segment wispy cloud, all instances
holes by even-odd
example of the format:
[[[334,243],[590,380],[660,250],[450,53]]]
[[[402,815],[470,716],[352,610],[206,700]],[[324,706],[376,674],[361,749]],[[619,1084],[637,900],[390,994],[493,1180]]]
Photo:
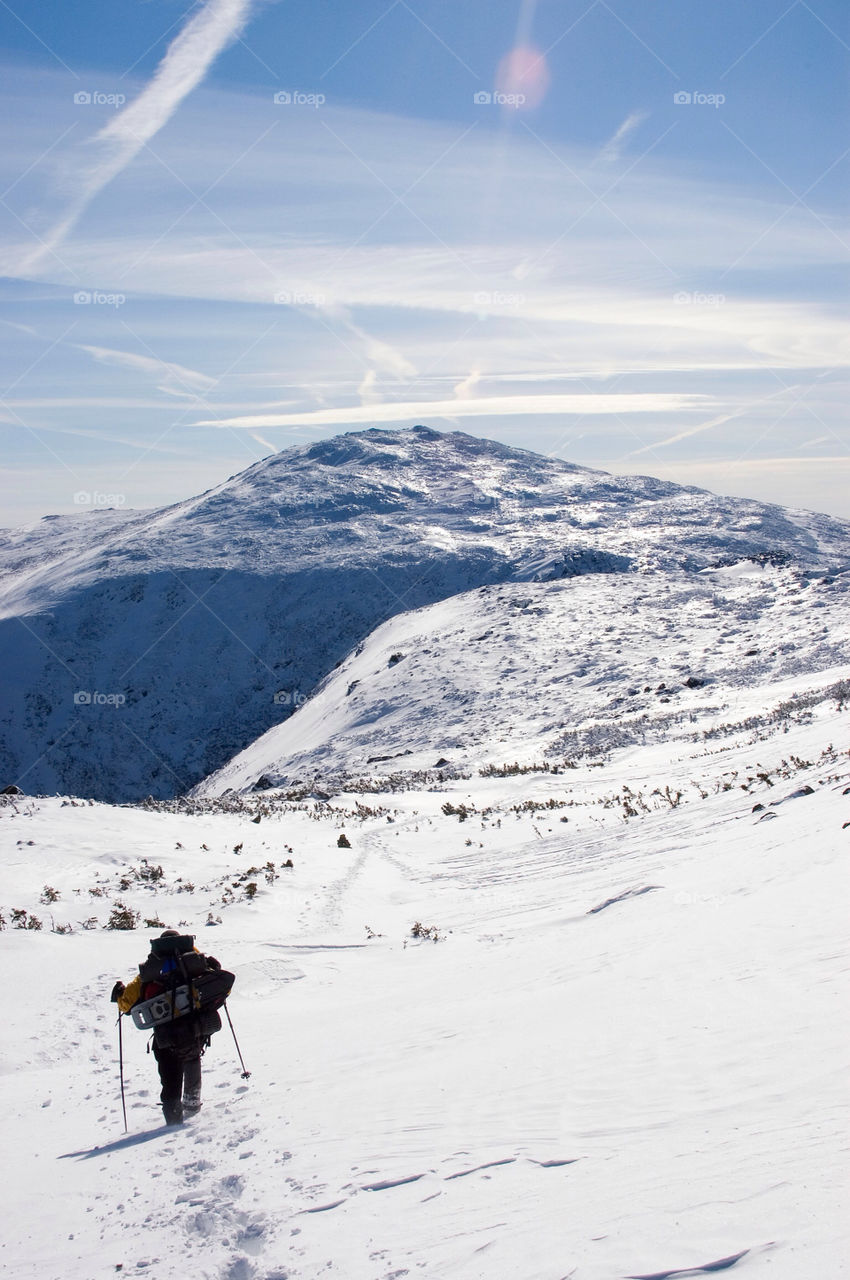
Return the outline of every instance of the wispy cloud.
[[[171,43],[152,80],[141,93],[87,144],[89,158],[80,165],[79,187],[63,217],[21,267],[21,275],[27,275],[59,247],[91,202],[134,158],[146,144],[168,121],[185,97],[197,87],[220,52],[239,35],[249,17],[253,0],[208,0]]]
[[[604,144],[596,158],[596,163],[609,164],[619,159],[624,145],[629,136],[649,115],[648,111],[636,110],[627,117],[608,141]]]
[[[431,421],[436,418],[507,417],[532,414],[555,415],[590,415],[681,411],[704,407],[709,397],[693,394],[665,393],[638,393],[634,394],[589,395],[575,394],[504,396],[411,401],[352,406],[285,414],[267,413],[195,422],[194,426],[245,428],[249,430],[272,427],[312,426],[319,427],[364,423],[422,421]]]
[[[30,326],[6,320],[7,319],[0,319],[0,324],[19,332],[24,333],[30,336],[38,336],[36,330]]]
[[[480,370],[474,369],[470,373],[466,378],[459,382],[454,387],[454,391],[455,395],[458,399],[465,400],[472,398],[474,392],[478,387],[481,381],[482,376]]]
[[[381,402],[382,394],[379,385],[379,375],[404,383],[416,374],[416,368],[406,356],[393,345],[367,332],[353,320],[347,308],[335,303],[319,305],[316,309],[316,314],[330,333],[335,335],[343,348],[355,358],[362,358],[367,365],[357,389],[362,407],[368,407]],[[313,397],[320,403],[326,403],[324,396],[316,392]]]
[[[215,385],[216,380],[200,372],[172,362],[162,361],[154,357],[108,348],[83,344],[69,344],[75,346],[93,356],[95,360],[152,376],[160,382],[159,389],[170,394],[179,395],[191,394],[193,388],[199,394]]]
[[[153,451],[175,455],[185,454],[187,450],[183,447],[158,441],[152,444],[147,440],[136,438],[117,433],[113,430],[107,432],[68,426],[50,426],[38,425],[39,433],[45,433],[103,441],[107,438],[110,444],[118,444],[130,447],[146,453]],[[132,403],[130,407],[138,407]]]
[[[357,389],[361,402],[363,405],[378,403],[381,398],[377,388],[377,375],[375,370],[370,368],[366,373],[360,383]]]
[[[837,443],[810,448],[840,454],[850,356],[839,281],[840,245],[823,220],[847,238],[841,208],[795,206],[772,186],[704,180],[655,153],[632,166],[643,114],[625,102],[609,140],[590,151],[563,143],[546,146],[526,130],[497,140],[505,167],[493,216],[485,209],[495,136],[482,127],[457,138],[457,126],[327,104],[321,111],[277,113],[270,95],[208,91],[196,104],[207,125],[198,131],[195,111],[178,110],[167,130],[169,171],[151,163],[129,221],[124,181],[99,196],[60,252],[70,274],[88,289],[126,294],[126,307],[73,306],[75,285],[55,283],[55,261],[42,262],[38,285],[6,282],[2,297],[34,303],[29,319],[40,332],[5,327],[0,364],[18,394],[30,396],[33,429],[46,425],[146,432],[151,440],[174,439],[234,471],[246,452],[359,425],[458,421],[467,430],[507,437],[593,465],[676,466],[751,450],[748,486],[767,452],[790,459],[822,432]],[[135,154],[140,127],[126,111],[91,146],[87,159],[108,145]],[[200,192],[216,174],[215,197],[175,219],[174,174]],[[0,274],[12,276],[31,245],[23,225],[0,260]],[[245,15],[248,3],[205,1],[190,13]],[[271,116],[286,123],[286,164],[280,164],[282,134],[268,131]],[[27,207],[46,208],[36,168]],[[67,83],[57,79],[54,105],[67,113]],[[41,124],[29,145],[47,148],[53,135]],[[833,483],[829,469],[809,463],[806,472]],[[166,478],[151,470],[155,492],[165,494]],[[89,171],[69,191],[92,190]],[[697,114],[677,113],[683,128],[697,124]],[[376,175],[406,196],[400,205]]]
[[[412,377],[417,373],[416,368],[404,354],[391,344],[366,331],[353,320],[347,308],[336,304],[319,307],[320,312],[324,314],[330,327],[341,327],[355,344],[369,364],[375,367],[375,373],[380,372],[393,377],[402,379]]]

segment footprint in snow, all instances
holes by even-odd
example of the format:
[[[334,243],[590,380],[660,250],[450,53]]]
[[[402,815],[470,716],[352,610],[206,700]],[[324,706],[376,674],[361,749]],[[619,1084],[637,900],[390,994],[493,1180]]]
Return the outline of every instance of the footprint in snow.
[[[255,1265],[245,1256],[236,1256],[227,1263],[221,1273],[221,1280],[254,1280],[258,1273]]]
[[[221,1179],[220,1186],[222,1193],[237,1198],[243,1194],[244,1190],[244,1179],[238,1174],[231,1174]]]
[[[248,1253],[258,1255],[265,1246],[266,1227],[261,1220],[257,1219],[247,1223],[237,1238],[237,1244]]]
[[[248,1128],[234,1135],[227,1144],[229,1148],[233,1148],[251,1140],[258,1134],[259,1130],[255,1128]]]

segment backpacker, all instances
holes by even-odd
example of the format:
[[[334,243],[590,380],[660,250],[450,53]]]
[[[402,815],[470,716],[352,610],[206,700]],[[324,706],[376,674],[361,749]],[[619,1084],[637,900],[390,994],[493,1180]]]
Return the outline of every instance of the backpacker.
[[[155,1043],[162,1048],[190,1051],[221,1028],[221,1020],[217,1011],[225,1002],[235,980],[234,974],[209,965],[206,957],[194,950],[193,935],[159,937],[151,941],[151,955],[139,967],[143,999],[131,1009],[134,1025],[145,1031],[153,1031]]]

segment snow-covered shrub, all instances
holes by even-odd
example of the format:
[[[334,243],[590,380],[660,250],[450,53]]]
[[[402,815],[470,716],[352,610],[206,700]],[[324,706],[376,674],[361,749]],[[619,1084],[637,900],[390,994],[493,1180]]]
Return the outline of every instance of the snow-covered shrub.
[[[23,929],[35,931],[40,931],[43,927],[40,919],[30,914],[25,909],[11,909],[11,917],[13,924],[16,929]]]
[[[464,821],[470,816],[471,809],[462,803],[456,806],[450,802],[446,801],[442,806],[442,812],[447,816],[457,816],[460,822]]]
[[[436,942],[440,940],[440,935],[437,926],[424,926],[418,921],[413,924],[411,931],[411,937],[418,939],[430,940]]]

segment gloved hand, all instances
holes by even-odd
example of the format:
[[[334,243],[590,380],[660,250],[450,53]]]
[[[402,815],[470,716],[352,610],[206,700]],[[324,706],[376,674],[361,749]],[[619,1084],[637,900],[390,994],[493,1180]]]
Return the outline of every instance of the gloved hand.
[[[221,969],[221,964],[215,957],[207,956],[206,959],[208,968],[211,970],[217,971]]]
[[[124,993],[125,989],[125,985],[119,979],[115,984],[112,990],[110,998],[112,1002],[116,1002]]]

